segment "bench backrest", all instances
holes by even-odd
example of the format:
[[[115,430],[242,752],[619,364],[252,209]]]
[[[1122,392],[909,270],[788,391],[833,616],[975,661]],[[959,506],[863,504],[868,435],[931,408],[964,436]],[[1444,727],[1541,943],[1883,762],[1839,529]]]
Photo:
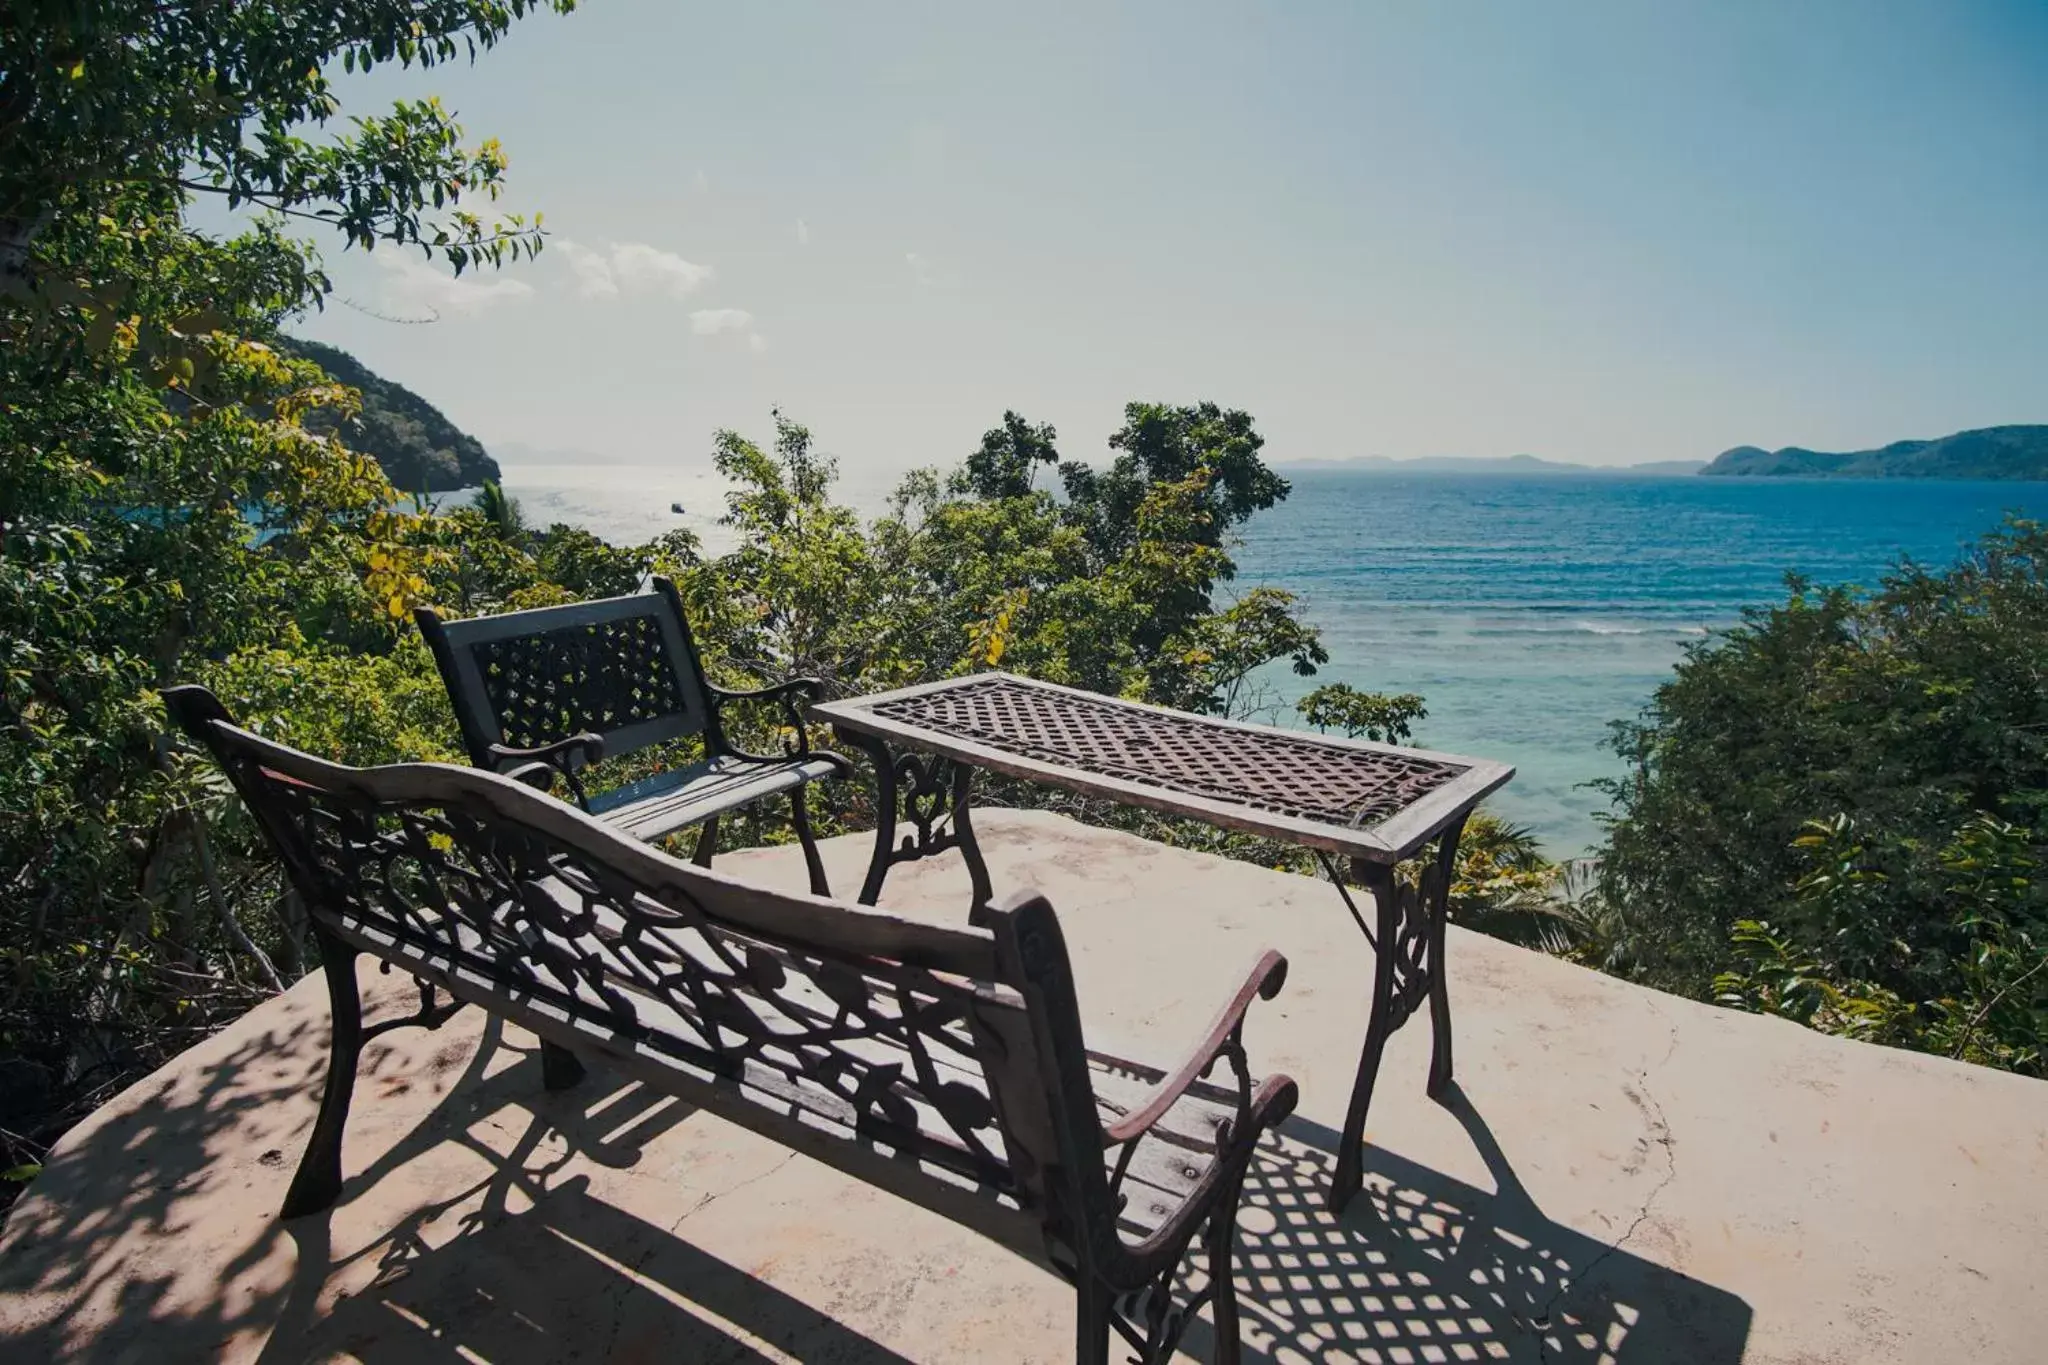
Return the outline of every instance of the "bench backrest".
[[[739,1082],[781,1107],[835,1121],[870,1142],[980,1186],[996,1186],[1058,1241],[1115,1213],[1103,1172],[1103,1145],[1065,945],[1050,905],[1023,897],[991,913],[991,928],[937,926],[818,897],[768,890],[672,859],[543,794],[490,772],[435,763],[356,768],[327,762],[239,729],[211,692],[187,686],[164,694],[173,718],[212,751],[274,845],[316,926],[374,954],[385,943],[396,960],[431,958],[486,1000],[495,987],[663,1054],[688,1072]]]
[[[652,744],[702,733],[719,740],[701,664],[673,583],[656,576],[647,592],[450,622],[425,606],[414,613],[448,690],[472,762],[495,771],[507,766],[490,753],[492,743],[530,749],[588,731],[604,738],[606,755],[617,756]]]

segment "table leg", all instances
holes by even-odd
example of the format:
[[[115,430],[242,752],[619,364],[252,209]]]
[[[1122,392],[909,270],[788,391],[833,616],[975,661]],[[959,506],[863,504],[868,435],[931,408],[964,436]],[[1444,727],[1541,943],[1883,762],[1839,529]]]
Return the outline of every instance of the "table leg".
[[[973,766],[958,761],[909,753],[891,753],[886,743],[876,737],[834,729],[841,741],[864,750],[873,761],[877,779],[875,843],[868,872],[858,899],[860,904],[876,904],[890,868],[897,863],[913,861],[957,847],[962,853],[972,884],[969,923],[981,924],[984,907],[993,898],[992,882],[970,820]],[[913,825],[898,838],[899,818]],[[950,762],[950,781],[943,780],[943,768]]]
[[[974,767],[955,760],[953,773],[950,835],[960,849],[969,872],[971,884],[970,925],[984,924],[984,911],[993,897],[992,881],[971,822],[971,790]]]
[[[885,743],[872,737],[834,728],[840,742],[860,748],[869,755],[875,768],[877,785],[875,807],[876,819],[875,844],[868,871],[857,899],[859,904],[872,906],[876,904],[890,866],[898,804],[895,762]]]
[[[1459,819],[1440,834],[1435,859],[1418,886],[1400,882],[1392,867],[1353,860],[1353,876],[1374,895],[1377,931],[1368,935],[1375,952],[1374,986],[1366,1034],[1343,1132],[1329,1199],[1329,1208],[1340,1211],[1361,1188],[1364,1126],[1386,1042],[1427,998],[1430,1004],[1434,1048],[1426,1093],[1440,1098],[1452,1080],[1452,1041],[1446,980],[1443,968],[1448,896],[1464,821]]]

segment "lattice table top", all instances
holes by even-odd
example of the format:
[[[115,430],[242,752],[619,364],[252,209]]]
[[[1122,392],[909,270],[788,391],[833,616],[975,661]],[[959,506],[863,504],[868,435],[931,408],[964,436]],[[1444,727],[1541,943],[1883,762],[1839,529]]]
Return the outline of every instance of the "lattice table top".
[[[1232,722],[1119,700],[998,672],[820,705],[812,713],[844,729],[1022,777],[1377,861],[1403,857],[1512,776],[1513,769],[1494,762]]]

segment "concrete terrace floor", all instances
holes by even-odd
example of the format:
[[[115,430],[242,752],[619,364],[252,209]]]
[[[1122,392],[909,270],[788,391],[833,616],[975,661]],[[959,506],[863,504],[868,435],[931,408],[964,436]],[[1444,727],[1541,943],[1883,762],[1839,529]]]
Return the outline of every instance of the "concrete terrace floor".
[[[1454,928],[1449,948],[1460,1091],[1444,1106],[1423,1096],[1428,1027],[1405,1028],[1390,1047],[1368,1133],[1367,1190],[1340,1219],[1320,1207],[1362,1031],[1370,955],[1329,886],[1033,814],[992,812],[977,818],[999,890],[1035,884],[1062,910],[1093,1041],[1162,1061],[1176,1056],[1262,945],[1284,950],[1293,968],[1280,999],[1254,1008],[1246,1037],[1257,1069],[1290,1071],[1303,1085],[1302,1111],[1254,1172],[1241,1225],[1239,1271],[1249,1361],[2036,1362],[2048,1357],[2048,1084],[1848,1042],[1642,990]],[[467,1010],[437,1033],[401,1029],[371,1046],[348,1133],[344,1200],[330,1213],[283,1224],[274,1217],[312,1117],[324,1063],[325,993],[311,978],[129,1090],[66,1137],[0,1241],[0,1360],[235,1361],[1059,1362],[1071,1355],[1071,1293],[1062,1283],[948,1223],[701,1113],[596,1072],[574,1092],[545,1094],[532,1038]],[[895,869],[884,903],[958,922],[968,890],[957,856]],[[801,861],[787,847],[722,858],[727,870],[799,887]],[[858,885],[864,836],[826,846],[835,886]],[[378,997],[402,1008],[409,983],[365,969]],[[1211,1337],[1197,1323],[1190,1352],[1206,1359]]]

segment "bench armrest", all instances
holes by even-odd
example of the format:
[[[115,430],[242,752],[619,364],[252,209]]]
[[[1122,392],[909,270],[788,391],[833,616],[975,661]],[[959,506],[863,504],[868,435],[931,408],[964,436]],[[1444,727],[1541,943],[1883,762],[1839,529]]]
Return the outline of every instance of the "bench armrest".
[[[1237,990],[1220,1009],[1207,1033],[1198,1041],[1179,1065],[1167,1074],[1130,1112],[1103,1130],[1106,1142],[1112,1146],[1132,1141],[1153,1127],[1193,1084],[1208,1073],[1219,1059],[1228,1056],[1243,1083],[1248,1083],[1240,1038],[1243,1020],[1254,998],[1273,999],[1285,983],[1287,961],[1278,951],[1268,950],[1262,955]]]
[[[587,809],[587,798],[576,771],[602,759],[604,752],[603,739],[595,733],[583,732],[549,744],[524,748],[492,743],[487,751],[498,764],[517,763],[517,767],[504,774],[537,787],[535,765],[544,765],[566,779],[579,807]]]
[[[720,712],[720,733],[724,730],[722,713],[725,703],[739,701],[774,701],[781,708],[785,727],[795,735],[794,746],[785,741],[785,758],[804,758],[812,756],[804,715],[803,700],[816,700],[822,691],[822,684],[817,678],[799,677],[761,688],[734,690],[706,684],[713,708]],[[728,751],[739,757],[774,762],[774,757],[744,750],[726,740],[725,745]]]

